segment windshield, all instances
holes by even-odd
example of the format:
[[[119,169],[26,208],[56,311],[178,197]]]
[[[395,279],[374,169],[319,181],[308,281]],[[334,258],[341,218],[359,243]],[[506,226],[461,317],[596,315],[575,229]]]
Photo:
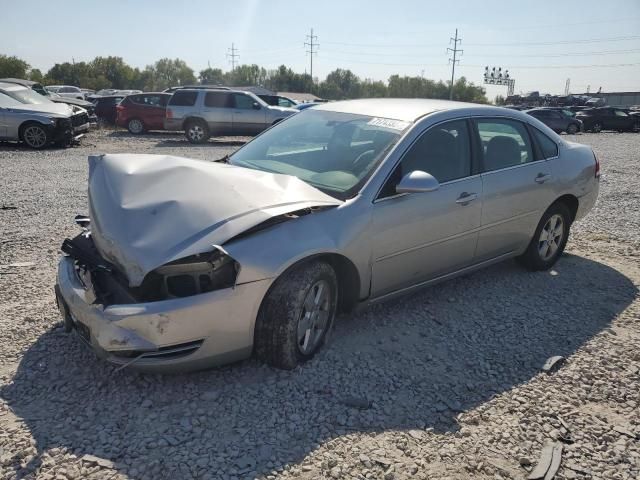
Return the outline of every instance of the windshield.
[[[316,110],[307,110],[290,117],[258,137],[232,155],[229,160],[231,164],[254,169],[295,176],[328,194],[341,199],[351,198],[357,192],[389,150],[398,140],[402,132],[410,126],[409,122],[358,115]]]
[[[20,106],[23,104],[22,103],[15,99],[3,93],[0,93],[0,107],[3,108],[9,108],[15,106]]]
[[[16,89],[6,90],[6,93],[20,102],[24,104],[38,104],[53,103],[50,99],[30,89],[26,88]]]

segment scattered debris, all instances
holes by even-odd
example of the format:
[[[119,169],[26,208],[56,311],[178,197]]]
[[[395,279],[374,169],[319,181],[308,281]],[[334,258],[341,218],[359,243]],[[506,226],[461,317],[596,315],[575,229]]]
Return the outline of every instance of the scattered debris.
[[[640,439],[640,435],[638,435],[627,429],[621,426],[614,426],[613,429],[616,432],[634,439]]]
[[[564,361],[566,359],[562,356],[553,356],[548,358],[544,365],[543,364],[542,370],[548,373],[552,373],[556,371]]]
[[[2,265],[0,265],[0,267],[5,268],[18,268],[34,266],[37,264],[34,262],[17,262],[15,263],[8,264]]]
[[[527,480],[549,480],[553,479],[560,465],[563,446],[561,443],[555,443],[547,442],[543,448],[538,462],[534,470],[528,475]]]
[[[105,459],[89,454],[85,454],[80,460],[90,463],[92,463],[104,468],[113,469],[115,468],[115,463],[109,460]]]
[[[0,205],[0,210],[16,210],[17,208],[16,206],[8,205],[2,205],[1,207]]]

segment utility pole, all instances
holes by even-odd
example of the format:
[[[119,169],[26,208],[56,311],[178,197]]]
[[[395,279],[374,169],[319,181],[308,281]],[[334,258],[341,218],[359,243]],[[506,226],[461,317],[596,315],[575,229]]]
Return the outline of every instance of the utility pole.
[[[455,37],[450,38],[450,45],[453,41],[454,48],[447,48],[447,52],[453,52],[453,58],[449,58],[449,62],[451,62],[452,66],[451,82],[450,89],[450,94],[449,99],[452,100],[453,98],[453,91],[455,70],[456,62],[459,63],[459,59],[456,59],[458,53],[462,54],[463,50],[457,48],[458,44],[463,40],[458,38],[458,28],[455,32]]]
[[[564,94],[565,96],[569,95],[570,87],[570,78],[567,78],[565,85],[565,89]]]
[[[232,71],[234,71],[236,66],[236,58],[239,58],[239,54],[235,53],[238,51],[235,47],[234,43],[232,43],[232,45],[230,49],[228,49],[228,51],[227,56],[230,60],[232,67]]]
[[[312,87],[314,83],[313,76],[313,57],[317,52],[317,47],[319,47],[317,40],[318,37],[314,35],[312,27],[308,36],[307,34],[306,39],[307,41],[304,42],[304,46],[310,48],[305,52],[310,54],[310,72]]]

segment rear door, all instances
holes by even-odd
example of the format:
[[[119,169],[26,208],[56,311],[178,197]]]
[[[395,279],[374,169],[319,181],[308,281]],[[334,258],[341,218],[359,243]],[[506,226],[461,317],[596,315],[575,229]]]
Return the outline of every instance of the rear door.
[[[266,128],[266,110],[252,97],[243,93],[232,93],[233,103],[233,126],[234,134],[241,135],[254,135],[260,132]]]
[[[552,172],[548,161],[537,154],[528,130],[525,124],[519,121],[505,118],[481,118],[475,120],[477,144],[481,153],[482,166],[483,200],[481,227],[476,254],[476,261],[480,262],[514,252],[524,247],[528,244],[543,213],[553,201]]]
[[[230,93],[225,91],[206,91],[204,98],[202,112],[203,116],[207,122],[211,133],[215,135],[228,135],[232,134],[233,126],[233,116],[232,99]]]
[[[163,129],[163,125],[166,107],[166,96],[161,94],[142,94],[140,95],[136,95],[136,108],[139,109],[143,122],[149,130]]]

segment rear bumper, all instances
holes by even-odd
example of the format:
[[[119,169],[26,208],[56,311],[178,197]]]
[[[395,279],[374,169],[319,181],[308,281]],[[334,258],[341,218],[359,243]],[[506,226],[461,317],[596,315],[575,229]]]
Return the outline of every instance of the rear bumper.
[[[82,338],[101,358],[118,365],[129,365],[132,369],[166,373],[200,369],[237,361],[250,356],[252,349],[255,319],[261,302],[270,284],[270,280],[263,280],[194,296],[139,304],[102,306],[93,302],[93,292],[82,283],[71,258],[63,257],[59,263],[56,287],[66,324],[75,328]]]
[[[598,197],[600,180],[595,180],[593,188],[589,192],[582,196],[578,200],[578,209],[574,220],[579,220],[585,216],[594,206]]]

